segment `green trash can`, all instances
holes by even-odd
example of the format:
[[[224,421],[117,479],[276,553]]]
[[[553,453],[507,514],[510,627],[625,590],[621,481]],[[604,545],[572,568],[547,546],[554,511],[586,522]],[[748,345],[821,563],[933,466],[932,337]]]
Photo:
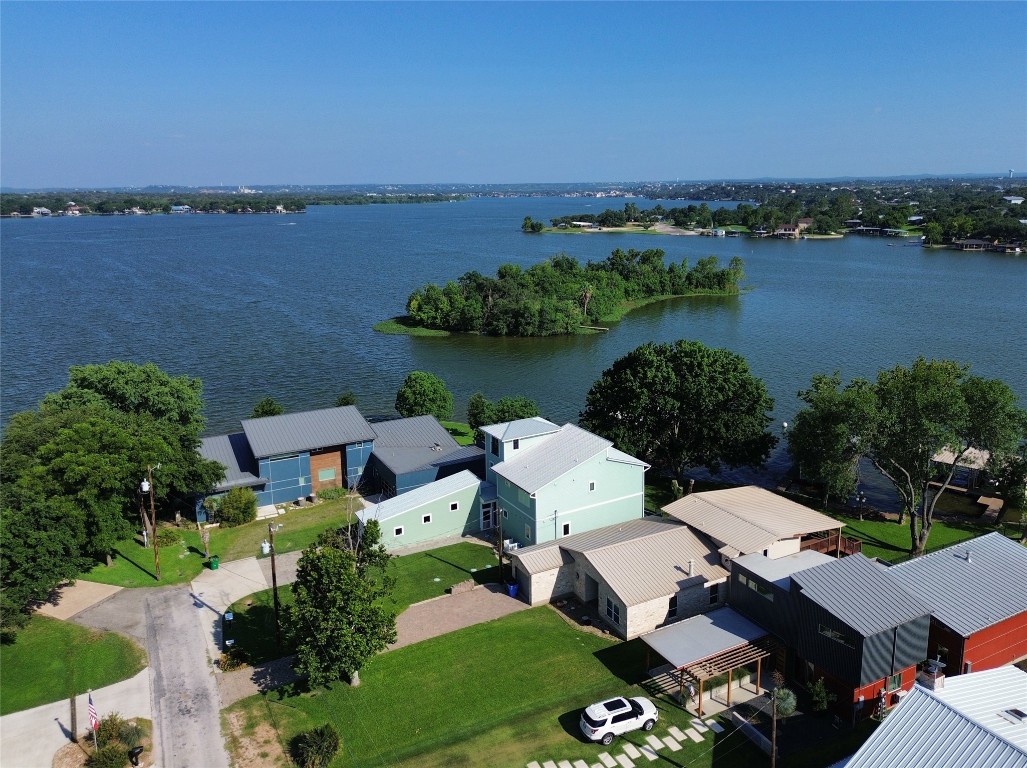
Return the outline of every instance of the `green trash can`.
[[[219,555],[215,555],[210,558],[210,570],[217,570],[219,567]]]

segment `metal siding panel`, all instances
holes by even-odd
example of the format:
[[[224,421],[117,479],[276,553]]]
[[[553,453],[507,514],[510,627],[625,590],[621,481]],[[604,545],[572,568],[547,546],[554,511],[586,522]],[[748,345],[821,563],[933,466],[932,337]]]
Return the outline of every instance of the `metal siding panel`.
[[[887,677],[894,673],[892,661],[894,630],[890,630],[862,639],[862,665],[859,683],[862,686]]]

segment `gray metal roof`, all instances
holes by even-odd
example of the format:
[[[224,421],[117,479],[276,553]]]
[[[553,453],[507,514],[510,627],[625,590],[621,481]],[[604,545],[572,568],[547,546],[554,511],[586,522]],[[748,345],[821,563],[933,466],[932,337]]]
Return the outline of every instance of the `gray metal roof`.
[[[879,768],[886,765],[907,768],[1027,768],[1027,724],[1008,720],[999,714],[1009,709],[1027,710],[1027,674],[1012,665],[989,670],[946,678],[942,688],[932,691],[917,685],[888,716],[884,722],[846,763],[846,768]]]
[[[831,556],[811,550],[807,550],[774,559],[769,558],[759,553],[754,553],[737,557],[734,561],[756,575],[781,588],[787,590],[790,578],[793,573],[823,564],[834,560]]]
[[[372,427],[376,435],[373,452],[377,459],[398,475],[454,461],[470,459],[484,454],[477,446],[460,446],[447,431],[432,415],[419,416],[376,423]]]
[[[560,427],[545,419],[538,417],[533,417],[481,427],[482,432],[497,438],[503,442],[515,439],[521,439],[558,432]]]
[[[227,435],[222,435],[202,438],[198,453],[205,458],[216,461],[225,466],[225,475],[215,487],[215,491],[223,491],[238,487],[248,487],[265,484],[269,480],[256,475],[257,465],[244,433],[235,433]]]
[[[904,589],[899,579],[885,567],[870,560],[860,553],[793,573],[790,577],[793,583],[799,586],[803,594],[827,610],[866,638],[928,614],[930,608]]]
[[[954,631],[965,637],[1027,610],[1027,548],[996,531],[986,535],[892,566],[892,572],[905,584],[916,585],[918,598],[929,606],[933,616]]]
[[[779,540],[820,531],[843,528],[843,523],[754,485],[723,490],[694,493],[677,500],[663,508],[664,512],[679,519],[743,553],[760,552]]]
[[[493,471],[528,493],[534,493],[549,483],[570,471],[577,466],[600,454],[604,454],[610,459],[611,442],[571,424],[565,424],[558,432],[539,444],[517,452],[515,456],[494,466]],[[644,467],[649,467],[643,462],[618,451],[615,461],[632,463]]]
[[[471,472],[465,470],[440,480],[429,483],[400,495],[383,501],[374,506],[359,510],[354,514],[363,522],[373,519],[379,521],[391,519],[417,508],[446,497],[458,492],[481,484],[480,479]]]
[[[354,405],[260,418],[241,420],[242,427],[255,457],[259,458],[293,453],[375,439],[375,432]]]
[[[653,631],[641,636],[643,641],[676,668],[681,668],[728,650],[742,646],[766,636],[768,632],[727,606]]]

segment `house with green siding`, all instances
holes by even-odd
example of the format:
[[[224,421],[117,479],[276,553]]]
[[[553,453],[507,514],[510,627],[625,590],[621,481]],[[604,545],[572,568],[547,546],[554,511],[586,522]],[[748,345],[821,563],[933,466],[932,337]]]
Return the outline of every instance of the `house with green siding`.
[[[391,553],[439,540],[440,545],[448,538],[478,534],[482,531],[483,501],[486,506],[491,499],[483,498],[483,482],[470,471],[464,470],[454,475],[435,481],[367,507],[356,513],[361,525],[375,519],[380,525],[382,542]]]
[[[508,548],[533,545],[618,523],[641,518],[644,513],[644,475],[649,465],[616,449],[610,441],[570,424],[560,427],[544,419],[533,418],[483,427],[486,438],[486,483],[495,485],[503,536]]]

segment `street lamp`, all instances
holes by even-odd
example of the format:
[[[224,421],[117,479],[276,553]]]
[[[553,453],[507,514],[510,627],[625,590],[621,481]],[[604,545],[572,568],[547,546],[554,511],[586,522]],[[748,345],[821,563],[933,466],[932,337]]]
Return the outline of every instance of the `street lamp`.
[[[152,533],[154,553],[155,571],[155,575],[158,582],[161,578],[161,574],[159,558],[158,535],[157,537],[155,504],[153,482],[153,471],[154,467],[148,465],[147,470],[147,477],[143,479],[140,485],[140,490],[143,497],[149,496],[151,516],[150,525]],[[157,468],[161,465],[158,463]]]

